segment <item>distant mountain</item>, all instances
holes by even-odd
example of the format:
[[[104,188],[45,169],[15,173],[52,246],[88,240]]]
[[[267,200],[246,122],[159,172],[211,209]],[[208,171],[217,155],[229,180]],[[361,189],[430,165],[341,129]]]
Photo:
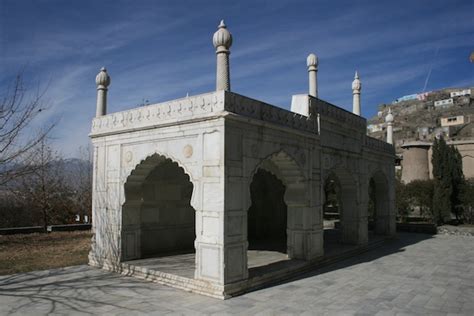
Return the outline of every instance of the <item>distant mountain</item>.
[[[62,166],[65,180],[73,185],[73,186],[78,184],[78,177],[85,177],[88,172],[92,180],[92,162],[76,158],[70,158],[57,163],[62,163]]]
[[[60,170],[63,176],[66,183],[70,183],[74,187],[79,184],[79,179],[85,179],[88,173],[91,178],[92,168],[92,162],[76,158],[67,159],[52,161],[49,168]],[[7,166],[3,166],[4,169],[8,169],[15,168],[16,164],[11,164]],[[15,186],[15,185],[19,179],[16,179],[8,183],[9,186]]]

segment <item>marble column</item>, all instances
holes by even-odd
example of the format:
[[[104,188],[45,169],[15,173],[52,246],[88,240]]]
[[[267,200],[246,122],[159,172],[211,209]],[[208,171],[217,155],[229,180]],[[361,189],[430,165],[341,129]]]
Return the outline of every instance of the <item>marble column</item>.
[[[218,30],[214,33],[213,38],[213,44],[216,49],[217,60],[216,81],[216,91],[223,90],[230,91],[230,67],[229,62],[230,48],[232,44],[232,37],[231,33],[227,29],[223,19],[218,27]]]
[[[387,134],[386,139],[387,143],[392,144],[393,144],[393,123],[394,117],[390,108],[388,114],[385,119],[385,121],[387,124]]]
[[[318,97],[317,82],[318,59],[316,55],[312,53],[308,55],[307,59],[307,63],[309,78],[309,95],[314,97]]]
[[[354,80],[352,83],[353,97],[353,113],[360,116],[361,114],[360,94],[361,92],[361,82],[360,82],[358,73],[356,70]]]
[[[105,67],[102,67],[99,73],[98,73],[96,77],[97,93],[97,98],[96,117],[106,115],[107,109],[107,97],[108,85],[109,87],[111,81],[110,76],[109,76]]]

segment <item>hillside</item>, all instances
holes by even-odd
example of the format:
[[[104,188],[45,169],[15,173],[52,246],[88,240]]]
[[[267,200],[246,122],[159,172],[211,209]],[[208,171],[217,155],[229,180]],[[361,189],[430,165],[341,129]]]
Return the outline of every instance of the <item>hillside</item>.
[[[380,104],[378,110],[378,114],[368,120],[368,135],[380,139],[385,139],[386,135],[385,117],[388,113],[388,109],[391,108],[394,118],[394,143],[397,153],[401,152],[401,146],[404,142],[418,140],[432,141],[436,135],[442,134],[448,139],[455,140],[470,139],[474,138],[474,94],[474,87],[469,88],[449,88],[416,95],[405,96],[390,104]]]

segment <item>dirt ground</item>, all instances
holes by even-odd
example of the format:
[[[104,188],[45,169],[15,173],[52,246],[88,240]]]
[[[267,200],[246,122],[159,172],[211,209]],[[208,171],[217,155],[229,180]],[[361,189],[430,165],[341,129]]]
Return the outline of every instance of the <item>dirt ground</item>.
[[[75,232],[54,232],[46,234],[40,233],[17,235],[0,235],[0,275],[4,275],[16,273],[78,265],[87,263],[87,256],[89,251],[92,234],[88,231],[77,231]]]

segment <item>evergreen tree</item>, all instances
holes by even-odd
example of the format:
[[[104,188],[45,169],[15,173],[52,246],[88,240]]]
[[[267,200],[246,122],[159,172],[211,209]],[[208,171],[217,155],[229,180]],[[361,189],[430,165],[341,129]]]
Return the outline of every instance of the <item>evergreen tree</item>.
[[[443,223],[449,217],[451,209],[450,197],[451,195],[451,188],[449,179],[447,179],[448,175],[447,168],[447,146],[443,138],[435,139],[432,149],[432,154],[433,176],[435,181],[433,199],[433,216],[435,221],[439,224]]]
[[[451,169],[452,189],[451,202],[453,207],[453,211],[456,216],[456,219],[459,221],[462,214],[462,208],[461,204],[462,204],[461,198],[463,185],[464,185],[465,181],[462,168],[462,157],[458,149],[453,146],[450,146],[450,156]]]
[[[473,224],[474,224],[474,179],[469,179],[465,181],[461,189],[461,201],[463,206],[463,210],[462,219],[464,223]]]
[[[443,138],[435,139],[432,149],[432,154],[433,176],[435,181],[433,199],[433,215],[436,222],[440,224],[450,220],[452,212],[455,214],[458,219],[461,211],[459,207],[461,187],[464,182],[464,178],[462,170],[462,158],[458,150],[452,146],[448,146]]]

